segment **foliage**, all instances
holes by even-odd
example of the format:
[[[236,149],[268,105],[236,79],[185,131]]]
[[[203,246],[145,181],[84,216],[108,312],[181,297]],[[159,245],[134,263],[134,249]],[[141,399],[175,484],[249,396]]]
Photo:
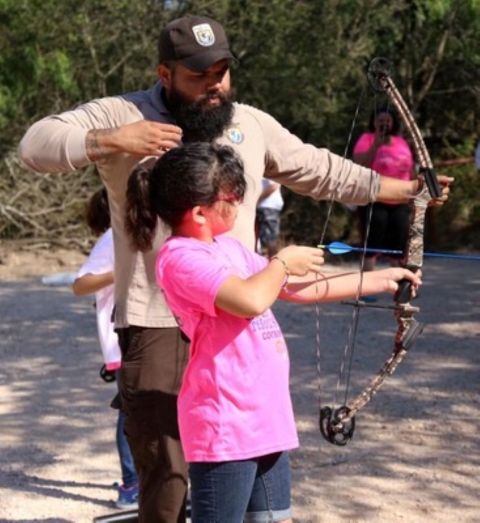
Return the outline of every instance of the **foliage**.
[[[480,32],[480,0],[399,0],[392,2],[377,0],[209,0],[162,1],[158,0],[63,0],[0,0],[0,121],[1,149],[0,176],[9,178],[7,161],[27,126],[42,116],[68,109],[85,100],[147,87],[156,79],[156,44],[159,28],[169,20],[187,12],[210,15],[224,22],[233,47],[242,62],[232,72],[238,99],[267,111],[303,140],[348,157],[355,140],[364,129],[371,109],[382,97],[367,85],[365,71],[374,56],[387,56],[395,65],[396,83],[412,110],[425,137],[434,161],[472,156],[475,144],[480,135],[480,53],[477,36]],[[446,173],[457,176],[451,201],[436,216],[436,241],[476,247],[474,231],[480,224],[476,172],[472,165],[449,168]],[[287,192],[283,228],[286,240],[314,243],[321,234],[329,203],[318,203]],[[326,239],[353,237],[355,229],[355,217],[342,206],[336,205]],[[20,234],[18,227],[0,225],[0,236],[10,238]],[[15,195],[2,185],[0,205],[4,205]],[[67,223],[81,221],[81,213],[66,218]]]
[[[37,244],[52,244],[65,247],[75,247],[87,252],[92,245],[93,238],[83,219],[86,208],[85,204],[93,192],[99,188],[101,184],[99,177],[94,175],[92,167],[81,172],[71,172],[60,176],[56,174],[32,174],[21,168],[15,156],[11,154],[2,159],[1,167],[4,174],[0,179],[0,193],[2,197],[0,204],[0,237],[6,239],[14,239]]]

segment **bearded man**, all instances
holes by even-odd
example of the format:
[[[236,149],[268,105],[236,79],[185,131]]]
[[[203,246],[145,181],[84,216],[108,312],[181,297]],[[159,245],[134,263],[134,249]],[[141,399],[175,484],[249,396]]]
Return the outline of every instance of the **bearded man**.
[[[144,523],[176,523],[185,521],[185,503],[187,488],[187,470],[178,433],[176,402],[188,353],[188,347],[157,286],[154,268],[158,250],[170,232],[160,224],[154,247],[149,253],[135,252],[129,244],[124,228],[125,192],[131,171],[187,141],[212,141],[232,146],[244,162],[248,186],[232,235],[252,249],[255,245],[254,227],[256,204],[262,188],[262,177],[270,178],[296,192],[317,199],[331,199],[352,204],[365,204],[377,200],[407,201],[418,189],[418,181],[404,182],[386,178],[329,152],[304,143],[267,114],[255,108],[233,102],[230,81],[230,65],[236,60],[222,26],[217,21],[201,16],[187,16],[170,22],[161,32],[158,47],[159,52],[158,81],[151,90],[94,100],[71,111],[45,118],[34,124],[26,133],[19,146],[19,156],[28,167],[38,172],[63,172],[78,169],[94,162],[108,192],[115,248],[115,323],[119,336],[123,359],[121,385],[123,405],[126,415],[125,430],[140,478],[139,503],[139,522]],[[444,195],[438,202],[446,200],[451,179],[443,179]]]

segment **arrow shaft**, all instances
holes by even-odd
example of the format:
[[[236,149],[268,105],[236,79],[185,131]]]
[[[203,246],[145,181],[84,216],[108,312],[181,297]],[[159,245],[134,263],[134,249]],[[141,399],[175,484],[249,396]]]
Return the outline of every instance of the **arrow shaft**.
[[[331,254],[338,255],[346,254],[350,252],[362,252],[384,254],[396,254],[394,255],[404,254],[399,250],[378,249],[358,247],[339,242],[334,242],[328,245],[318,245],[317,247],[328,250]],[[425,252],[422,256],[427,257],[453,259],[467,260],[476,261],[480,260],[480,256],[472,255],[463,255],[444,253]]]
[[[459,255],[444,253],[430,253],[428,252],[423,254],[426,257],[434,257],[452,259],[470,260],[474,260],[476,261],[480,260],[480,256],[470,255]]]

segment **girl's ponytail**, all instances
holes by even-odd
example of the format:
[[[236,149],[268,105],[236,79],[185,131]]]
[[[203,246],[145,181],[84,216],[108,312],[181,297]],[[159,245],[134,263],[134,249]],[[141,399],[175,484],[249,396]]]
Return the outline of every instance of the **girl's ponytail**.
[[[125,229],[131,245],[134,249],[143,252],[151,250],[153,246],[153,241],[156,231],[158,217],[152,209],[151,202],[150,171],[143,167],[139,166],[132,172],[128,181],[126,196]]]

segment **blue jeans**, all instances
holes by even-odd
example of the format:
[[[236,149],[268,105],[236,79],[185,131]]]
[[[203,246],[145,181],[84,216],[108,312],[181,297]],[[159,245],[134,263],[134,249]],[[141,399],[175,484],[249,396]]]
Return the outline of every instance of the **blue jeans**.
[[[118,413],[116,432],[116,444],[120,462],[122,478],[123,486],[130,487],[138,483],[138,476],[135,467],[132,454],[124,432],[125,413],[120,409]],[[118,386],[120,378],[119,371],[116,371],[116,381]]]
[[[125,414],[119,410],[117,422],[116,441],[120,462],[123,486],[130,487],[138,483],[138,477],[128,442],[124,433],[124,428]]]
[[[253,523],[262,523],[282,521],[291,517],[289,453],[282,452],[247,460],[227,462],[209,463],[198,462],[189,464],[189,473],[191,484],[192,523],[240,523],[244,522]]]

